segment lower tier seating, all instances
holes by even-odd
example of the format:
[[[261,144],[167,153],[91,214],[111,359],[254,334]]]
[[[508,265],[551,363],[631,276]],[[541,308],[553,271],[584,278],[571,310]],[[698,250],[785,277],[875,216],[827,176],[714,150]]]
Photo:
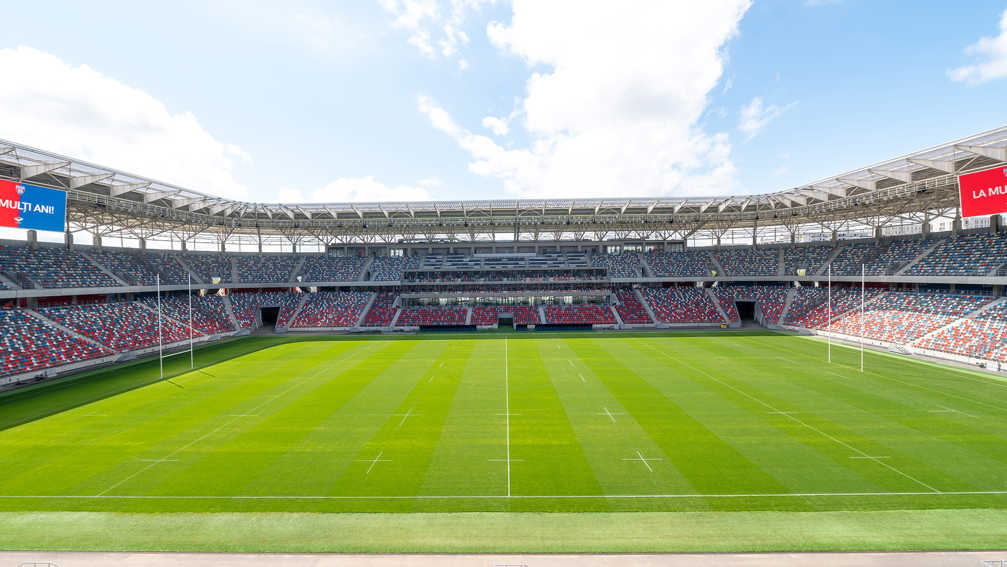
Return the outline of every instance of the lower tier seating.
[[[550,305],[545,307],[546,323],[551,324],[569,325],[598,324],[616,324],[615,318],[609,306],[591,304],[587,305],[568,305],[562,306]]]
[[[962,319],[950,326],[917,341],[913,346],[976,358],[1007,362],[1007,304],[1001,303],[980,312],[973,318]]]
[[[291,323],[290,328],[333,327],[352,327],[356,325],[373,294],[366,292],[350,291],[352,292],[321,292],[308,295],[304,304]]]
[[[0,375],[8,375],[19,374],[81,361],[112,354],[112,352],[75,337],[19,310],[0,310]]]
[[[709,296],[704,289],[693,287],[669,287],[667,288],[641,288],[641,293],[660,323],[719,323],[724,322]]]
[[[379,293],[376,296],[364,319],[362,326],[367,327],[385,327],[390,325],[394,318],[396,310],[394,303],[396,295],[388,293]]]
[[[652,324],[653,322],[643,306],[637,298],[633,290],[629,289],[623,289],[616,292],[619,303],[615,306],[618,313],[624,324]]]
[[[440,326],[465,325],[468,310],[464,307],[448,306],[413,306],[404,308],[397,322],[397,326]]]
[[[159,345],[159,326],[157,316],[136,302],[119,302],[39,308],[39,313],[111,349],[118,351],[132,350]],[[188,328],[176,323],[169,319],[161,319],[161,329],[163,345],[188,339]]]
[[[725,285],[712,288],[714,293],[717,297],[722,309],[732,323],[740,319],[735,301],[753,301],[764,317],[766,323],[772,325],[778,325],[784,307],[788,288],[781,286],[759,285]]]

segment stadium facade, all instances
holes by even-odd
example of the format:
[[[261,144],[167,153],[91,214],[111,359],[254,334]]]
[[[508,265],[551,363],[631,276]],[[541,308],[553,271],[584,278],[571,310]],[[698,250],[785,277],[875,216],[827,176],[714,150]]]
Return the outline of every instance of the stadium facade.
[[[16,384],[143,355],[164,346],[183,349],[192,337],[203,342],[275,325],[276,331],[391,332],[443,329],[482,330],[509,324],[521,329],[602,328],[735,327],[750,319],[764,326],[802,330],[981,365],[994,370],[1007,366],[1007,240],[1001,214],[962,219],[959,198],[959,175],[1007,165],[1007,126],[776,193],[725,197],[459,201],[446,202],[265,204],[225,199],[7,141],[0,141],[0,180],[66,192],[66,225],[62,243],[40,242],[36,231],[27,231],[26,240],[0,242],[0,327],[3,331],[0,382]],[[187,290],[194,289],[191,330]],[[74,243],[74,237],[87,234],[91,244]]]

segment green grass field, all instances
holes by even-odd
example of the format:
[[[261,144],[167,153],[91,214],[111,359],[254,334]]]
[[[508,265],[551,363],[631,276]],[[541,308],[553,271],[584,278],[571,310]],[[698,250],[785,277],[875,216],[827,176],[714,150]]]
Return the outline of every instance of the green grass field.
[[[824,342],[766,331],[623,335],[590,333],[347,339],[255,337],[209,347],[196,355],[202,368],[188,373],[177,357],[168,365],[171,380],[156,380],[156,363],[145,362],[0,395],[0,548],[310,551],[627,551],[797,549],[1007,548],[1007,383],[989,375],[868,352],[866,373],[858,371],[859,352],[836,346],[832,364],[826,363]]]

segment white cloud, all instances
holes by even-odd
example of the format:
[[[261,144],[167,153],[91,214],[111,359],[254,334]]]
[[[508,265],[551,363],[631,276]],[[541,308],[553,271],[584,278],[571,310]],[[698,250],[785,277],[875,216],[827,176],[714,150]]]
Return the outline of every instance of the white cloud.
[[[419,201],[432,200],[429,192],[425,186],[412,186],[408,185],[388,186],[370,176],[357,178],[339,178],[319,188],[306,192],[299,189],[290,187],[282,188],[277,192],[275,202],[284,203],[303,203],[308,202],[331,203],[357,202],[398,201]],[[420,185],[434,181],[439,184],[437,180],[426,179],[421,181]]]
[[[509,131],[509,127],[507,119],[503,119],[491,116],[483,117],[482,126],[498,136],[506,136]]]
[[[993,37],[982,37],[974,44],[965,49],[967,54],[984,58],[982,62],[949,70],[947,75],[954,81],[975,85],[987,82],[991,80],[1007,77],[1007,10],[1001,15],[999,36]]]
[[[463,29],[468,13],[477,10],[484,4],[492,4],[496,0],[451,0],[447,3],[443,4],[437,0],[378,0],[383,9],[394,18],[392,24],[393,28],[405,30],[410,34],[408,42],[419,50],[424,56],[434,59],[440,56],[447,58],[458,57],[458,67],[462,70],[469,68],[469,61],[460,56],[462,48],[468,44],[471,39]]]
[[[757,135],[772,121],[797,104],[796,100],[782,107],[771,105],[765,106],[761,97],[754,97],[750,103],[741,108],[739,119],[738,129],[747,135],[748,139],[751,139]]]
[[[738,23],[750,4],[747,0],[723,0],[703,2],[599,3],[515,0],[511,24],[491,23],[486,30],[495,47],[524,59],[532,71],[520,106],[524,127],[531,141],[523,148],[504,149],[487,136],[476,135],[455,123],[448,112],[429,97],[419,97],[418,106],[438,129],[450,136],[471,156],[469,171],[501,179],[509,192],[523,197],[671,195],[726,193],[737,187],[727,134],[706,133],[698,124],[708,104],[708,97],[722,77],[725,44],[737,33]]]
[[[223,21],[234,21],[261,41],[281,43],[303,49],[320,56],[337,56],[358,53],[364,44],[371,41],[371,36],[341,17],[304,0],[287,0],[282,5],[256,0],[219,0],[206,5]]]
[[[233,161],[250,162],[252,157],[237,145],[220,141],[206,131],[193,114],[188,112],[171,112],[163,103],[147,93],[103,74],[85,65],[74,66],[51,54],[27,47],[0,49],[0,66],[10,79],[0,89],[0,137],[91,161],[218,196],[242,199],[247,197],[247,188],[235,179]]]

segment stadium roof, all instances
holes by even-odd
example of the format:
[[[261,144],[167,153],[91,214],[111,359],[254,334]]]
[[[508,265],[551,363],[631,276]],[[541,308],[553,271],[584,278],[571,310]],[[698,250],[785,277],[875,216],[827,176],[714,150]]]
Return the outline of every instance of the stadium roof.
[[[921,214],[952,215],[958,205],[957,174],[1007,162],[1007,126],[1002,127],[774,193],[696,198],[659,197],[641,198],[484,200],[408,202],[270,204],[231,200],[0,139],[0,177],[67,190],[70,221],[74,229],[105,235],[121,231],[144,238],[170,231],[177,235],[211,234],[223,242],[232,236],[272,234],[294,239],[312,236],[324,242],[393,241],[441,234],[450,236],[469,235],[473,241],[482,235],[513,231],[516,237],[526,233],[588,233],[625,234],[639,232],[663,234],[692,234],[699,230],[725,230],[755,226],[839,223],[876,218],[879,225]]]

